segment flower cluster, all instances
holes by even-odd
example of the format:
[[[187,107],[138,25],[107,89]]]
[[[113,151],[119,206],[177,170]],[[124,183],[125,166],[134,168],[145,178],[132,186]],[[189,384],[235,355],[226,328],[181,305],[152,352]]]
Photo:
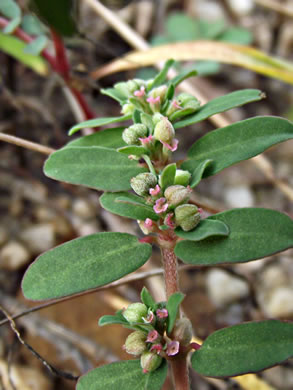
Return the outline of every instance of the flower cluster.
[[[166,333],[169,317],[168,310],[164,307],[166,303],[160,303],[156,309],[148,307],[142,303],[132,303],[122,314],[134,330],[127,338],[124,345],[125,352],[135,356],[140,356],[141,367],[144,373],[152,372],[160,366],[164,358],[170,359],[179,353],[181,347],[185,347],[190,344],[192,333],[191,325],[189,320],[185,318],[179,319],[176,322],[171,336]]]

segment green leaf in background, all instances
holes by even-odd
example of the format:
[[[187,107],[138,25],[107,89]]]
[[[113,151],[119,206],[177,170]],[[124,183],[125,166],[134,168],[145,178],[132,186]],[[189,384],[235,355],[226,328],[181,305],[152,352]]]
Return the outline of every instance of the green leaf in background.
[[[173,59],[169,59],[164,65],[163,69],[157,74],[148,90],[150,90],[159,86],[165,82],[166,80],[169,69],[172,67],[175,61]]]
[[[253,41],[253,35],[250,31],[243,28],[237,27],[231,27],[227,29],[218,37],[218,40],[238,44],[236,43],[243,45],[250,45]]]
[[[27,44],[17,38],[13,36],[6,35],[0,32],[0,50],[3,50],[6,54],[10,55],[39,74],[43,76],[48,75],[48,68],[46,62],[42,57],[29,54],[25,53],[24,50]]]
[[[126,145],[122,138],[122,134],[125,128],[126,127],[118,127],[116,128],[106,129],[95,133],[90,135],[85,136],[75,139],[67,144],[66,147],[77,146],[83,147],[92,146],[97,146],[104,147],[117,150],[117,148],[122,147]]]
[[[63,36],[71,36],[75,34],[77,30],[74,18],[75,4],[75,0],[31,0],[32,8],[40,18],[42,20],[50,26],[56,30],[56,32]]]
[[[258,101],[264,98],[264,94],[260,90],[254,89],[245,89],[243,90],[235,91],[226,95],[222,96],[211,100],[200,108],[195,114],[191,115],[180,121],[174,124],[175,129],[181,128],[204,120],[218,113],[224,112],[236,107],[239,107],[243,105],[251,102]]]
[[[219,220],[213,220],[208,218],[200,221],[200,223],[192,230],[185,232],[179,227],[175,228],[175,233],[177,236],[187,240],[196,241],[200,241],[213,236],[229,236],[229,229],[227,225],[223,222]]]
[[[169,334],[171,333],[178,315],[179,307],[185,296],[185,295],[179,292],[176,292],[170,296],[166,304],[166,308],[168,312],[168,324],[167,333]]]
[[[5,34],[9,34],[13,33],[16,28],[20,25],[21,21],[21,17],[17,17],[10,21],[10,23],[3,29],[3,33]]]
[[[80,130],[84,128],[92,128],[99,127],[105,125],[123,121],[130,120],[131,119],[131,115],[124,115],[126,116],[116,117],[109,117],[99,118],[88,120],[84,122],[82,122],[72,127],[69,131],[69,136],[73,135],[75,133]]]
[[[268,148],[279,143],[293,138],[293,123],[285,119],[276,117],[256,117],[244,120],[208,133],[191,146],[188,152],[189,159],[182,164],[182,168],[192,172],[208,158],[214,161],[206,167],[202,177],[207,177],[216,174],[225,168],[244,160],[246,160],[259,154]]]
[[[158,220],[158,215],[154,211],[151,206],[145,204],[142,198],[138,196],[131,193],[125,192],[119,192],[113,193],[109,192],[105,192],[100,198],[100,202],[102,207],[107,210],[115,214],[129,218],[143,221],[147,218],[154,220]]]
[[[175,177],[176,173],[176,163],[172,163],[172,164],[167,165],[163,170],[160,177],[160,185],[164,191],[167,187],[168,187],[174,184]]]
[[[116,315],[105,315],[100,318],[98,323],[100,327],[101,326],[102,326],[114,324],[119,324],[123,326],[129,326],[129,323],[122,314],[122,310],[119,311],[114,314]]]
[[[116,150],[119,151],[117,152],[128,155],[133,155],[139,157],[140,157],[144,154],[149,154],[149,153],[148,149],[144,148],[143,146],[131,145],[129,146],[125,146]]]
[[[194,40],[200,38],[198,22],[186,14],[181,12],[174,12],[167,17],[166,24],[166,30],[169,43],[171,41],[175,42],[182,41]]]
[[[152,296],[149,292],[146,287],[143,287],[142,291],[141,292],[141,299],[142,303],[143,303],[148,307],[154,310],[155,310],[157,305]]]
[[[185,71],[183,71],[180,73],[175,77],[169,81],[169,84],[173,84],[175,88],[183,81],[189,78],[194,77],[197,75],[197,70],[194,68],[197,66],[193,66],[193,68]]]
[[[200,19],[198,22],[199,24],[200,37],[199,39],[211,40],[215,40],[226,30],[225,21],[220,19],[221,20],[216,20],[212,22],[210,21]]]
[[[191,360],[193,369],[201,375],[213,377],[224,377],[240,375],[246,373],[257,372],[273,366],[282,362],[293,356],[293,323],[282,322],[277,320],[268,320],[266,321],[245,323],[218,330],[210,335],[204,342],[200,349],[193,353]]]
[[[246,262],[262,258],[287,249],[293,246],[293,220],[286,215],[273,210],[260,208],[241,208],[227,211],[209,217],[208,220],[218,220],[224,222],[228,227],[230,232],[229,236],[221,238],[208,238],[202,241],[197,242],[184,240],[177,243],[175,247],[175,254],[186,263],[202,265],[212,265],[226,263],[237,263]]]
[[[21,16],[21,10],[17,3],[15,1],[11,0],[1,0],[0,5],[0,13],[4,15],[5,17],[9,19],[13,19],[20,18]]]
[[[140,173],[146,172],[146,168],[140,167],[136,161],[128,159],[128,157],[112,149],[95,146],[90,147],[66,147],[51,154],[45,163],[44,168],[44,172],[47,176],[56,180],[67,182],[73,184],[77,184],[96,189],[107,191],[121,191],[130,189],[130,179]]]
[[[30,266],[26,272],[23,279],[22,284],[23,293],[26,298],[33,300],[43,300],[57,298],[74,294],[107,284],[124,276],[134,271],[142,266],[149,258],[151,254],[151,246],[148,244],[140,243],[136,237],[132,235],[124,233],[103,232],[75,239],[59,246],[39,256]]]
[[[44,50],[47,45],[48,41],[47,37],[45,35],[41,35],[36,38],[30,43],[25,47],[24,52],[27,53],[34,55],[38,55]]]
[[[210,159],[205,159],[207,160],[204,160],[197,165],[192,174],[191,180],[190,187],[193,188],[197,186],[201,180],[203,176],[205,171],[209,165],[214,161]]]
[[[27,33],[27,34],[36,36],[44,34],[46,32],[46,28],[35,15],[31,14],[28,14],[23,16],[21,24],[22,29]]]
[[[108,96],[117,101],[122,105],[127,100],[123,94],[118,90],[114,88],[109,88],[105,89],[101,89],[101,93]]]
[[[117,389],[122,390],[161,390],[167,375],[167,363],[164,361],[158,369],[148,374],[143,374],[139,359],[126,361],[116,362],[102,366],[90,371],[79,379],[77,385],[76,390],[113,390]]]

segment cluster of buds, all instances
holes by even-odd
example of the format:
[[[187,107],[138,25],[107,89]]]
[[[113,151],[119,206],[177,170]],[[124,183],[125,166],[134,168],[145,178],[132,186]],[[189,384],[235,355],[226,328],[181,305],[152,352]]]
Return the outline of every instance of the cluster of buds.
[[[176,355],[180,352],[180,347],[187,347],[190,343],[192,336],[192,329],[190,321],[186,318],[176,320],[171,336],[166,334],[169,315],[164,303],[158,304],[158,307],[154,310],[142,303],[132,303],[122,314],[132,328],[136,329],[128,336],[123,347],[126,352],[132,355],[140,358],[141,366],[144,373],[153,372],[160,366],[164,358],[169,359]]]
[[[131,179],[131,188],[139,195],[145,197],[146,203],[152,205],[155,213],[159,215],[165,226],[169,228],[173,229],[179,226],[185,231],[189,231],[196,227],[201,220],[199,209],[194,204],[188,204],[192,190],[188,185],[190,178],[190,173],[179,169],[175,176],[174,183],[182,183],[185,185],[179,184],[175,184],[168,187],[163,191],[160,185],[160,182],[154,174],[150,173],[143,173]],[[143,225],[140,223],[142,229],[145,234],[155,231],[154,226],[155,222],[147,218]]]

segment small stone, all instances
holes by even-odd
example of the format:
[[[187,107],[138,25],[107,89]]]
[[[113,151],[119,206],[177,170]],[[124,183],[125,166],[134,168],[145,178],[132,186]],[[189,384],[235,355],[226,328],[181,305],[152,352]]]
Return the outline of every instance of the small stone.
[[[224,195],[225,200],[229,206],[237,208],[238,207],[252,207],[254,204],[254,198],[252,193],[250,189],[246,186],[239,186],[235,187],[232,187],[227,189]]]
[[[43,223],[41,224],[31,225],[24,230],[21,235],[21,238],[28,247],[30,251],[34,254],[38,254],[46,251],[52,248],[55,244],[55,233],[53,224],[49,223]]]
[[[289,287],[283,286],[285,287],[280,287],[275,289],[268,297],[268,298],[264,300],[263,305],[263,310],[268,317],[288,317],[293,315],[293,287]]]
[[[8,238],[8,234],[6,230],[2,227],[0,227],[0,246],[1,246],[7,242]]]
[[[240,16],[247,15],[253,10],[254,6],[254,1],[252,0],[240,0],[242,1],[236,0],[228,0],[228,2],[231,8],[236,14]]]
[[[84,219],[88,219],[92,218],[95,214],[95,210],[94,209],[90,203],[83,199],[76,199],[73,203],[73,211],[75,214],[76,215]]]
[[[11,271],[16,270],[27,264],[30,259],[31,255],[29,251],[20,243],[16,241],[10,241],[1,249],[0,256],[0,267],[7,270]]]
[[[277,367],[274,367],[264,371],[263,374],[264,378],[277,389],[288,390],[292,390],[293,386],[293,375],[292,368],[290,368],[279,366],[275,366]]]
[[[241,279],[231,275],[225,271],[218,269],[214,269],[207,272],[206,283],[209,296],[212,302],[215,306],[220,307],[237,301],[248,296],[249,294],[249,288],[246,282]]]

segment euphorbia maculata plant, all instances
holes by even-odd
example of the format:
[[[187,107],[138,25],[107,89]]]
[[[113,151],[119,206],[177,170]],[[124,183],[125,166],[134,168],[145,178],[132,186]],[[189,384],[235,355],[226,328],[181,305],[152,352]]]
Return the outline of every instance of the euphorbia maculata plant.
[[[102,207],[115,214],[136,220],[145,236],[141,239],[126,233],[104,232],[78,238],[59,246],[40,256],[27,270],[22,283],[24,295],[31,300],[43,300],[67,296],[108,284],[138,269],[151,257],[152,244],[160,247],[166,290],[166,301],[157,303],[145,287],[141,292],[141,302],[136,302],[112,315],[102,317],[98,325],[119,324],[132,330],[123,348],[136,359],[101,366],[82,376],[77,385],[77,390],[102,389],[161,389],[165,381],[168,368],[172,371],[175,389],[189,390],[188,363],[191,354],[191,367],[202,376],[228,377],[261,370],[277,364],[293,356],[293,323],[276,320],[244,323],[219,330],[212,334],[200,345],[192,342],[192,323],[181,313],[180,306],[184,296],[180,291],[177,268],[179,259],[185,263],[204,266],[240,263],[256,260],[293,247],[293,221],[288,216],[277,211],[261,208],[237,208],[209,216],[191,201],[191,193],[202,179],[216,174],[227,167],[257,155],[273,145],[293,138],[293,124],[287,120],[275,117],[255,117],[209,132],[191,145],[185,161],[173,161],[173,153],[178,147],[176,132],[183,127],[199,122],[215,114],[262,98],[263,94],[258,90],[248,89],[234,92],[201,105],[196,98],[186,93],[175,94],[176,87],[186,78],[195,76],[196,72],[186,72],[168,81],[167,74],[174,61],[170,60],[154,79],[145,81],[137,79],[119,83],[103,92],[121,103],[123,116],[119,117],[95,119],[73,126],[70,135],[82,128],[132,120],[131,126],[108,129],[76,139],[60,150],[51,154],[44,167],[45,174],[54,179],[105,191],[100,200]]]

